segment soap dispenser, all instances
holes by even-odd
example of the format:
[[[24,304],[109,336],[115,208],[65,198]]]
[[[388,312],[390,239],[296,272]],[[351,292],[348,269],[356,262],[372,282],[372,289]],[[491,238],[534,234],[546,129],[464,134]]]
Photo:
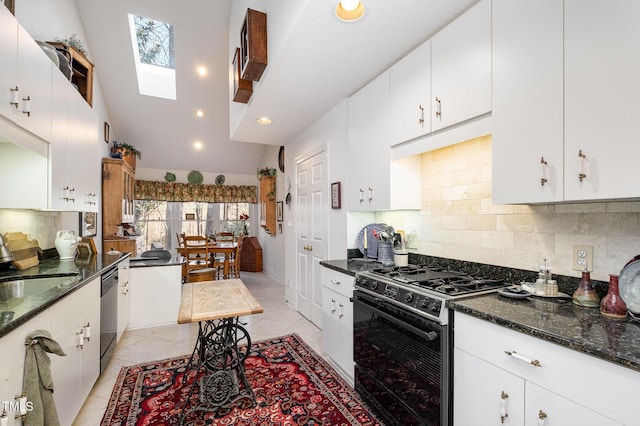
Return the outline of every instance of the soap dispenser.
[[[595,308],[600,308],[600,298],[593,288],[590,277],[590,273],[587,268],[587,266],[585,263],[585,268],[583,272],[580,284],[578,288],[572,296],[572,302],[577,305],[586,307]]]

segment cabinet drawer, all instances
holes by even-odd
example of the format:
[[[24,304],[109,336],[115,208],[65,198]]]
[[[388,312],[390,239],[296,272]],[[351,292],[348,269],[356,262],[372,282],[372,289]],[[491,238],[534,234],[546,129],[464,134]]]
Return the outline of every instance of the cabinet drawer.
[[[322,270],[321,275],[322,285],[326,287],[330,288],[342,295],[349,297],[353,297],[353,285],[355,278],[349,275],[324,267]]]
[[[640,378],[640,373],[555,344],[466,315],[455,312],[454,342],[455,347],[474,355],[541,387],[547,389],[624,424],[633,424],[637,420],[631,404],[625,404],[620,397],[632,391]],[[541,366],[537,367],[515,357],[508,355],[505,351],[514,352],[527,359],[538,361]]]

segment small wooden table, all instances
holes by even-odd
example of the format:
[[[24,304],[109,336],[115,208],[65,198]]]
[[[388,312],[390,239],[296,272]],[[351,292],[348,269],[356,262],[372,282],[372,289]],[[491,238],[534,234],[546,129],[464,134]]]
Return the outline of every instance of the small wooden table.
[[[218,411],[229,407],[238,400],[245,399],[251,406],[255,406],[255,397],[245,375],[244,361],[250,350],[251,342],[248,331],[239,324],[238,316],[263,313],[263,308],[240,279],[230,279],[187,283],[183,284],[178,320],[179,324],[199,322],[199,334],[184,376],[186,381],[190,370],[195,370],[196,377],[204,369],[203,377],[194,380],[180,417],[181,425],[187,414],[193,411]],[[200,382],[200,401],[196,406],[187,410],[189,401],[198,381]]]

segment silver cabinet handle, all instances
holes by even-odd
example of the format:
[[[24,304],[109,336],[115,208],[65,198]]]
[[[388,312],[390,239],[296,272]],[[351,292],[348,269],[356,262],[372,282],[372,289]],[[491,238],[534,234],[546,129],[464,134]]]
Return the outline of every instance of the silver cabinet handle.
[[[336,309],[335,308],[335,301],[336,303],[335,299],[332,298],[331,301],[331,312],[332,314],[335,313]]]
[[[441,100],[439,97],[435,97],[435,101],[437,104],[435,115],[435,116],[441,120],[441,114],[442,116],[441,107]]]
[[[508,414],[506,410],[506,403],[509,396],[503,390],[501,393],[500,399],[501,397],[500,406],[500,417],[501,423],[505,423],[504,422],[508,416]]]
[[[424,127],[424,108],[422,105],[418,105],[419,111],[418,124],[422,127]]]
[[[344,314],[343,310],[344,306],[342,303],[339,303],[340,313],[339,312],[339,317],[340,319],[343,318]]]

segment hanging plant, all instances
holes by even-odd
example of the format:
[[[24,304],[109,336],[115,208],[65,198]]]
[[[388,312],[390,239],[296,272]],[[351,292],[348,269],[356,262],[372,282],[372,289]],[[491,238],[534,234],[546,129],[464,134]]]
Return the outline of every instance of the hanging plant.
[[[275,168],[271,168],[265,167],[266,168],[257,169],[257,176],[260,177],[262,176],[267,177],[275,177],[277,172]]]

